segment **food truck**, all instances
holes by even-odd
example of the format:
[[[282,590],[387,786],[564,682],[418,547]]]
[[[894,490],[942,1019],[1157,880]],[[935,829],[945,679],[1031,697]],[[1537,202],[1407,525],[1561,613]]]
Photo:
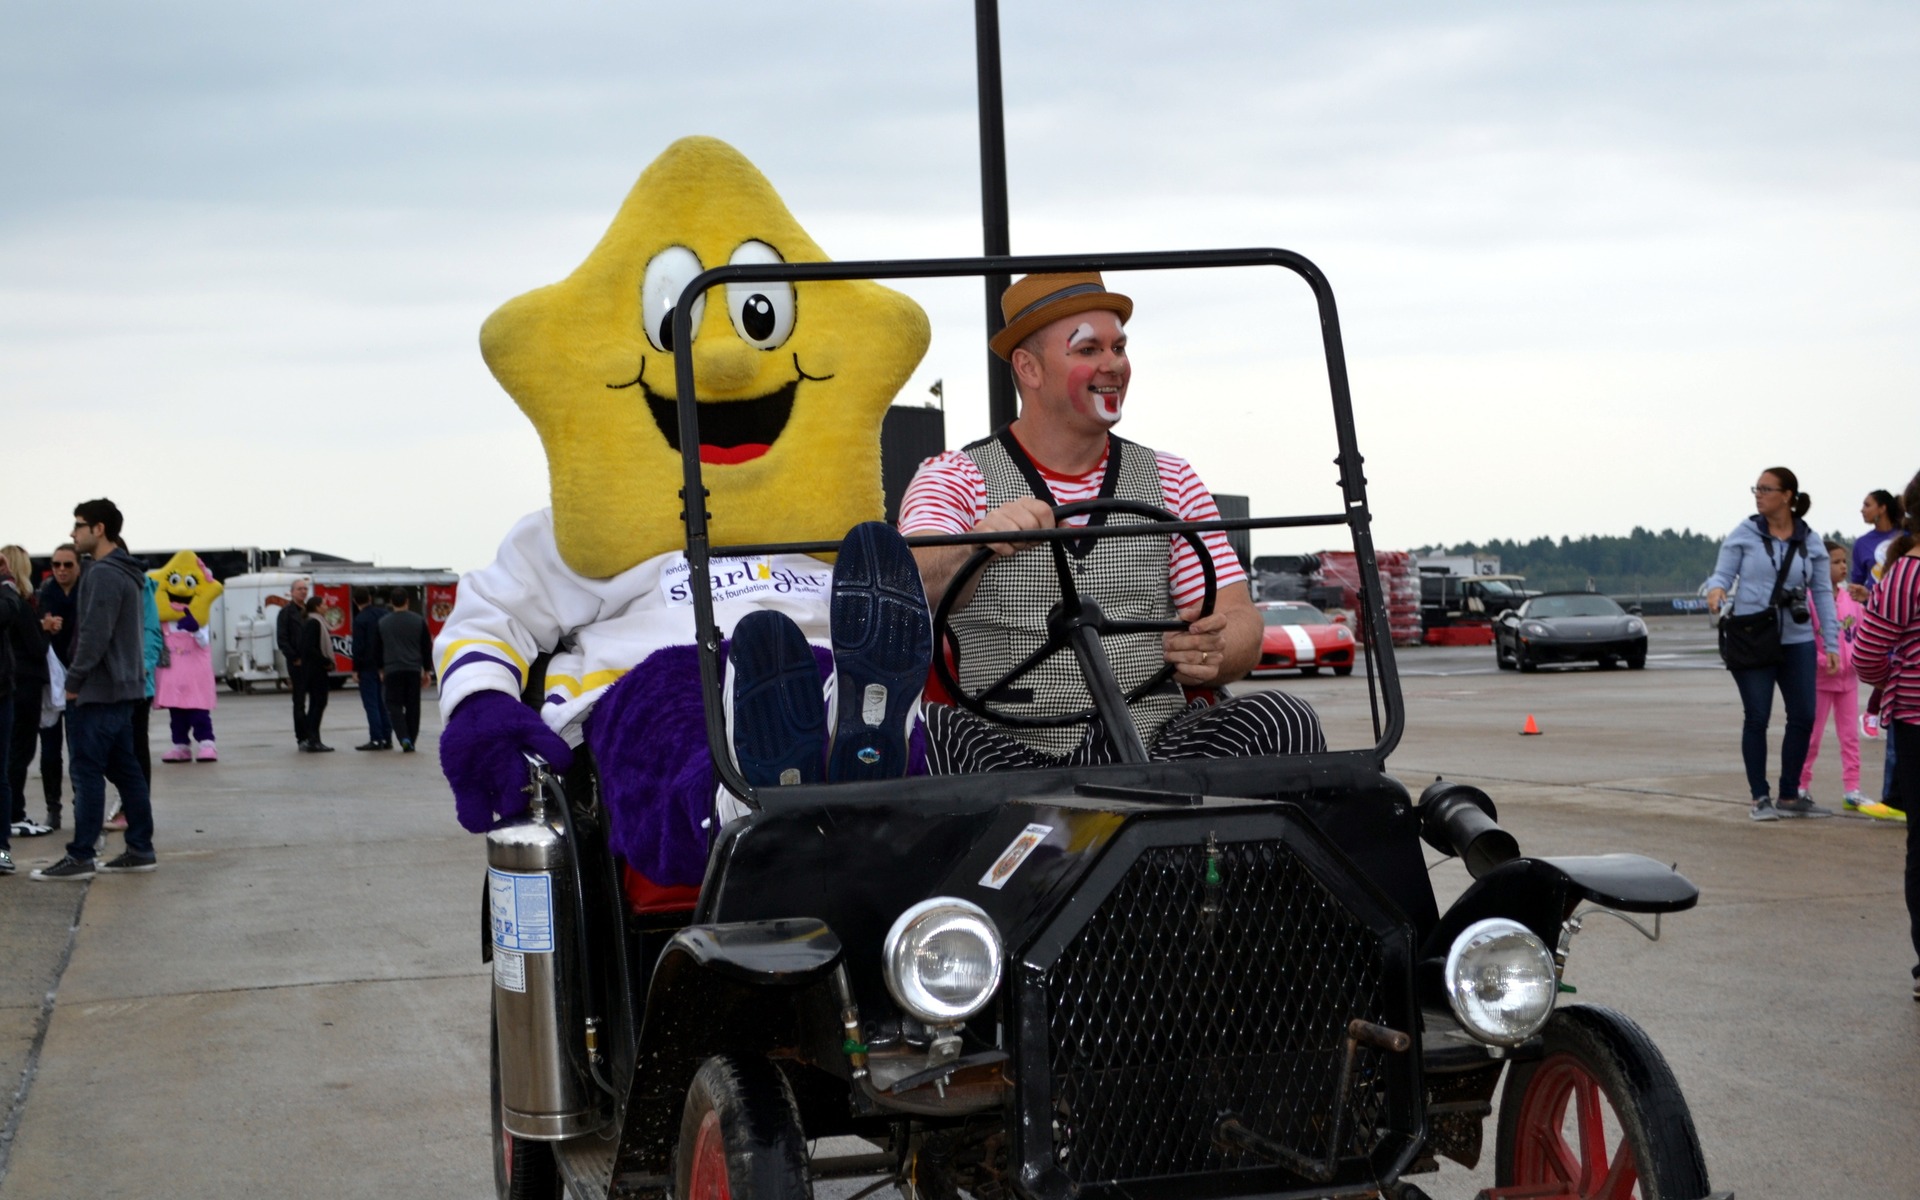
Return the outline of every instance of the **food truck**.
[[[352,672],[352,588],[365,585],[382,594],[397,586],[410,590],[416,608],[426,619],[430,634],[437,636],[452,608],[458,585],[458,575],[445,569],[374,566],[370,564],[333,561],[303,562],[291,555],[275,568],[224,578],[225,591],[214,605],[209,627],[220,649],[215,655],[222,678],[233,691],[249,691],[261,683],[284,687],[289,678],[286,665],[276,646],[276,626],[281,608],[289,602],[294,581],[309,579],[314,593],[323,599],[321,611],[332,641],[336,687]]]

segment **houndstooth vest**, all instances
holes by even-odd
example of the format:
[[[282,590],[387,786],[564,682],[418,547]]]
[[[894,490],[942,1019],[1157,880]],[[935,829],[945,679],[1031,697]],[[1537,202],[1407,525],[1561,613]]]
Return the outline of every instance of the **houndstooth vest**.
[[[952,619],[961,649],[959,680],[968,691],[978,695],[1045,641],[1047,616],[1062,597],[1050,548],[1036,545],[1009,558],[995,559],[981,571],[972,601]],[[1169,593],[1170,539],[1143,536],[1067,542],[1069,564],[1080,593],[1097,600],[1108,617],[1125,620],[1170,619],[1176,614]],[[1006,690],[990,706],[1015,715],[1050,716],[1087,708],[1093,703],[1071,650],[1062,650]],[[1006,428],[963,449],[984,476],[989,511],[1014,499],[1031,497],[1056,503],[1041,474]],[[1166,506],[1154,451],[1110,435],[1107,468],[1099,495]],[[1141,684],[1165,664],[1161,633],[1106,637],[1102,643],[1123,693]],[[1182,691],[1170,682],[1129,706],[1143,740],[1150,743],[1166,723],[1186,706]],[[1006,728],[1004,732],[1044,753],[1064,755],[1080,744],[1084,725],[1045,729]],[[1144,520],[1129,514],[1095,514],[1093,523],[1130,524]]]

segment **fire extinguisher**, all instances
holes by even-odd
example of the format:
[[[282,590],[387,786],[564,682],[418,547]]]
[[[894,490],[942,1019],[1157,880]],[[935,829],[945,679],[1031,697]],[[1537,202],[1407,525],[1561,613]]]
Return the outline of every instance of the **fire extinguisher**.
[[[608,1119],[595,1088],[598,1023],[586,1013],[587,981],[584,970],[575,848],[565,796],[545,762],[529,755],[531,802],[522,819],[488,832],[488,885],[493,961],[493,1009],[498,1043],[502,1126],[511,1134],[533,1140],[559,1141],[599,1129]]]

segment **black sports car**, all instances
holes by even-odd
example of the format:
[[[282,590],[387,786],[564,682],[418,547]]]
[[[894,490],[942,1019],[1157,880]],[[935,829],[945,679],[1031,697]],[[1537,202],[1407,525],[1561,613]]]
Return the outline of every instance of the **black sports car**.
[[[1499,668],[1532,671],[1542,662],[1592,661],[1609,668],[1623,661],[1631,670],[1644,668],[1647,650],[1647,628],[1643,621],[1606,596],[1581,591],[1535,595],[1518,608],[1501,614],[1494,622],[1496,660]]]

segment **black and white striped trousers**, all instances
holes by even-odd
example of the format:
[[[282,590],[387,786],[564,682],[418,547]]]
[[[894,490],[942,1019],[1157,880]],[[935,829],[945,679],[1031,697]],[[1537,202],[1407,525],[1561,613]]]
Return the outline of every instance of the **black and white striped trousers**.
[[[1317,715],[1307,702],[1279,691],[1265,691],[1212,704],[1197,700],[1167,723],[1148,745],[1149,758],[1156,761],[1298,754],[1326,751],[1325,736]],[[930,703],[923,712],[926,729],[927,767],[930,774],[966,774],[1012,769],[1089,765],[1120,761],[1117,749],[1097,717],[1078,746],[1065,756],[1049,755],[1018,740],[1006,729],[956,707]]]

